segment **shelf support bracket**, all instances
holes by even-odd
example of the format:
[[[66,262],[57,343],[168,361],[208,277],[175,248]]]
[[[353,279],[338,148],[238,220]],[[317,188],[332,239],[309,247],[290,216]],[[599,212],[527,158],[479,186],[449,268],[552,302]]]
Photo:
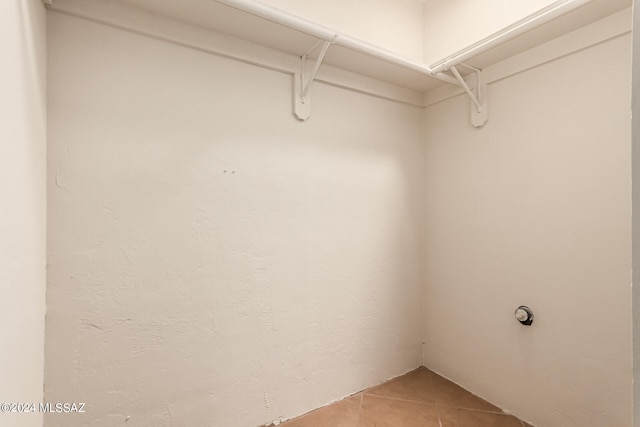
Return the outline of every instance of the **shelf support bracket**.
[[[488,119],[487,86],[482,80],[482,73],[480,69],[464,64],[458,64],[473,70],[476,76],[475,94],[471,89],[461,75],[454,65],[450,69],[460,85],[468,95],[471,101],[471,112],[470,117],[472,125],[477,128],[482,128],[486,123]]]
[[[294,74],[294,112],[297,118],[303,121],[307,120],[310,116],[311,112],[311,103],[310,90],[330,45],[335,43],[335,39],[331,41],[320,40],[301,57],[301,72]],[[313,66],[311,73],[307,77],[306,65],[309,56],[320,44],[322,47],[320,53]]]

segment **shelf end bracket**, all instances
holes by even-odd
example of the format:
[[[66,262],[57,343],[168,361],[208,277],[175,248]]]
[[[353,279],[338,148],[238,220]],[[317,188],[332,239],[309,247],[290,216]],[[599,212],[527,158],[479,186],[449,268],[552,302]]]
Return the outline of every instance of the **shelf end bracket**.
[[[305,121],[310,117],[311,111],[311,103],[310,90],[330,45],[336,42],[337,36],[333,41],[320,40],[301,57],[301,72],[293,75],[294,83],[294,113],[299,120]],[[309,56],[320,44],[322,47],[320,53],[314,64],[311,72],[309,76],[306,75],[306,63]]]
[[[450,69],[460,85],[462,87],[469,97],[471,102],[470,111],[471,111],[470,116],[471,124],[477,128],[482,128],[488,120],[488,115],[487,86],[482,79],[482,71],[474,67],[468,66],[464,64],[460,64],[473,70],[476,76],[475,94],[471,89],[455,67],[454,65]]]

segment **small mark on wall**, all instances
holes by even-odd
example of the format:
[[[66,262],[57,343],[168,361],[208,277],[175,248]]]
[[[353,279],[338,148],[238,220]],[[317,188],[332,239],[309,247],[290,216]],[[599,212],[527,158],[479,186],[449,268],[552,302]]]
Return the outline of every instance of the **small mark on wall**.
[[[266,410],[267,409],[271,408],[270,407],[269,401],[268,397],[267,392],[266,390],[263,390],[264,400]]]

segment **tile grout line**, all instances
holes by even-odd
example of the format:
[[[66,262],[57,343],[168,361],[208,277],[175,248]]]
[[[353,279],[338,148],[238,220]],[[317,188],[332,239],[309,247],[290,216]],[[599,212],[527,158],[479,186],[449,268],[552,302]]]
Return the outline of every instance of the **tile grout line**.
[[[487,410],[467,407],[461,406],[441,404],[440,406],[454,409],[484,413],[498,415],[503,415],[507,416],[513,414],[508,414],[503,411]],[[425,404],[432,404],[437,405],[437,403],[420,400],[416,400],[406,399],[395,397],[389,396],[385,396],[378,394],[370,393],[366,393],[366,395],[378,398],[400,401],[412,403]]]
[[[455,409],[469,411],[478,412],[497,415],[514,416],[513,414],[508,414],[503,411],[501,412],[484,410],[459,406],[441,404],[440,406]]]
[[[361,419],[363,402],[364,398],[364,392],[361,392],[360,397],[360,401],[359,405],[358,414],[356,425],[355,427],[359,427]]]
[[[433,374],[430,370],[429,375],[429,379],[431,386],[431,387],[433,394],[433,399],[434,405],[436,409],[436,415],[437,413],[439,427],[442,427],[442,423],[440,415],[439,405],[437,404],[436,393],[436,389],[433,380]]]
[[[432,403],[418,400],[414,400],[399,398],[395,397],[385,396],[369,393],[367,393],[367,395],[378,398],[382,398],[391,400],[404,401],[402,402],[418,403],[422,404],[425,403]]]

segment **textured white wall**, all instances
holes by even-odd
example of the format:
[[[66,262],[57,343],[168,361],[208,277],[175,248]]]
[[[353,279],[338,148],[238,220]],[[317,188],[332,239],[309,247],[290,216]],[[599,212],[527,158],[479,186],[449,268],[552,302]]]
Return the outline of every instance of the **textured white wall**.
[[[421,228],[424,193],[422,110],[320,84],[313,87],[313,113],[309,122],[300,123],[292,116],[291,77],[54,13],[48,20],[50,108],[49,151],[49,264],[45,399],[88,402],[85,416],[52,416],[45,419],[45,426],[114,426],[127,420],[127,426],[176,425],[250,426],[297,415],[415,367],[420,363]]]
[[[424,59],[427,64],[431,64],[490,35],[555,2],[552,0],[425,0],[424,7]]]
[[[417,0],[334,0],[312,1],[288,0],[263,0],[268,4],[303,18],[392,51],[413,60],[422,62],[423,58],[423,40],[424,36],[423,9],[422,2]]]
[[[2,347],[0,354],[0,402],[38,403],[42,401],[44,328],[46,188],[45,184],[46,154],[46,101],[45,78],[46,67],[45,12],[41,2],[29,0],[0,1],[0,108],[0,340]],[[42,426],[42,416],[38,414],[0,414],[0,426]]]
[[[628,34],[489,85],[490,122],[481,131],[469,126],[467,98],[459,96],[425,110],[427,191],[424,311],[425,364],[499,405],[540,426],[629,426],[631,422],[631,232],[630,55],[630,38]],[[521,326],[512,315],[515,307],[528,304],[537,315],[532,327]]]
[[[633,324],[633,362],[634,366],[633,381],[634,404],[633,421],[633,427],[640,427],[640,32],[636,30],[632,34],[632,147],[632,226],[632,260],[633,280],[632,302]],[[633,28],[640,29],[640,0],[633,0]]]

